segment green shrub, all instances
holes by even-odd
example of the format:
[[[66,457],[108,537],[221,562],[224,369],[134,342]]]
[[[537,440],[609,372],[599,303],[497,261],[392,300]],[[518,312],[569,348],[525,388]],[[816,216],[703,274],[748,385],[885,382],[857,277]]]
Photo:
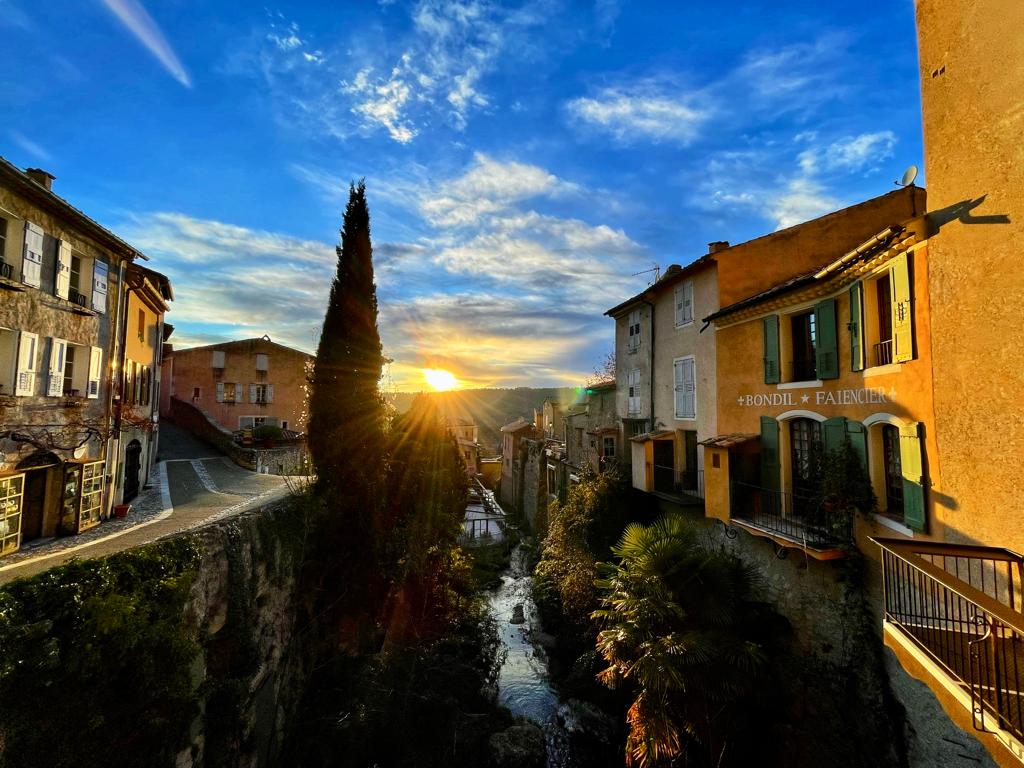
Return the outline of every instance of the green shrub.
[[[253,428],[253,439],[257,441],[269,441],[280,440],[284,437],[284,433],[282,429],[275,425],[270,425],[265,424]]]

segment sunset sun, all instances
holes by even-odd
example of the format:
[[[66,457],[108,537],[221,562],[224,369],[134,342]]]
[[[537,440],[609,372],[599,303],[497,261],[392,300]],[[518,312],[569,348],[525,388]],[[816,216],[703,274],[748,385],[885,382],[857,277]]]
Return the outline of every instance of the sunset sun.
[[[423,369],[423,374],[426,381],[435,391],[447,391],[456,388],[457,384],[457,379],[451,372],[440,369]]]

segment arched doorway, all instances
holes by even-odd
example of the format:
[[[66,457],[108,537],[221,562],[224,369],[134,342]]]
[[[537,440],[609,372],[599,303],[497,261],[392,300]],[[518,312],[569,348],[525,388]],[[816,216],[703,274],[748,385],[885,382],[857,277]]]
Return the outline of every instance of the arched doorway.
[[[125,469],[123,502],[126,503],[132,500],[138,495],[140,487],[140,474],[142,447],[140,441],[136,439],[131,441],[126,448],[125,455]]]
[[[21,527],[22,525],[22,543],[38,539],[43,536],[47,502],[47,487],[50,469],[59,466],[61,462],[60,458],[50,451],[38,450],[21,461],[17,466],[17,470],[25,472]]]
[[[795,515],[805,515],[814,512],[821,492],[824,452],[821,424],[816,420],[804,417],[793,419],[790,423],[790,460],[793,506],[792,510]]]

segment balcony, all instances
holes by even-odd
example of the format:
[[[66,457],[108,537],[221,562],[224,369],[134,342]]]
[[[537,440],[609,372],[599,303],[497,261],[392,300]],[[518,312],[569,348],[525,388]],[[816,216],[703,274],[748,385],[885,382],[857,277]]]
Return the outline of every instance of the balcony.
[[[874,359],[874,366],[890,365],[893,361],[893,341],[890,339],[873,345]]]
[[[1024,599],[1024,557],[1003,548],[933,543],[891,539],[872,539],[882,550],[886,642],[912,674],[914,666],[930,675],[962,709],[949,715],[969,721],[977,731],[985,732],[1019,759],[1024,755]]]
[[[764,488],[759,486],[736,481],[730,484],[730,521],[752,534],[770,539],[781,548],[796,548],[804,550],[817,559],[835,559],[845,556],[847,547],[853,543],[853,518],[849,509],[834,509],[825,499]]]

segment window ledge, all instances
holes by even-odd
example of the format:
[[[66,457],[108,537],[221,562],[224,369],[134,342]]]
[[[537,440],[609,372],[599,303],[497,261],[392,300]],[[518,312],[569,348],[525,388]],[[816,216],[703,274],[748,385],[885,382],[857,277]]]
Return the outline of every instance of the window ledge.
[[[691,320],[683,323],[674,324],[676,329],[680,329],[693,326],[695,321]]]
[[[789,382],[777,384],[777,389],[782,390],[808,388],[819,388],[823,386],[823,381],[819,379],[815,380],[793,382]]]
[[[874,513],[872,517],[874,521],[890,529],[910,538],[914,537],[914,531],[908,527],[894,519],[884,514]]]
[[[865,378],[881,375],[885,375],[899,373],[901,369],[901,364],[897,363],[892,363],[880,366],[876,366],[864,369],[862,373]]]
[[[685,416],[675,415],[675,421],[696,421],[696,415]]]

